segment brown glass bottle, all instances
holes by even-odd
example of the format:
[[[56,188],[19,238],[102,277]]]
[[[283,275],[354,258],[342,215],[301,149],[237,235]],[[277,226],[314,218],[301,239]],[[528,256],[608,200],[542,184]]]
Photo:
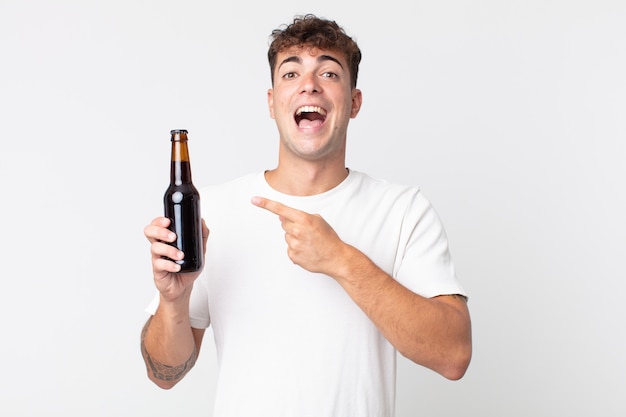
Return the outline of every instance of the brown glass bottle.
[[[177,237],[172,244],[184,253],[184,260],[176,261],[181,267],[180,272],[192,272],[200,270],[203,266],[204,260],[200,203],[200,196],[192,181],[190,161],[188,147],[187,130],[171,130],[171,157],[170,184],[164,195],[164,214],[171,222],[169,229],[175,233]]]

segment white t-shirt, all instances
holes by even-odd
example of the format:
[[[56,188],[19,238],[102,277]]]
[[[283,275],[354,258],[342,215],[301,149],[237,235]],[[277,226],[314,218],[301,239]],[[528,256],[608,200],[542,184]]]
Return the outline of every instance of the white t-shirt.
[[[336,281],[328,276],[309,272],[291,262],[287,255],[287,246],[278,216],[251,204],[251,196],[262,196],[310,213],[320,214],[334,229],[342,240],[358,248],[382,269],[412,291],[426,297],[448,294],[465,294],[455,275],[444,229],[435,211],[418,188],[391,184],[351,170],[348,177],[334,189],[316,196],[296,197],[279,193],[268,185],[262,173],[252,174],[225,184],[201,189],[202,213],[210,230],[204,271],[195,283],[190,304],[190,319],[193,327],[204,328],[213,325],[219,370],[214,417],[390,417],[394,415],[395,401],[396,351]],[[147,311],[154,313],[158,301],[157,297]]]

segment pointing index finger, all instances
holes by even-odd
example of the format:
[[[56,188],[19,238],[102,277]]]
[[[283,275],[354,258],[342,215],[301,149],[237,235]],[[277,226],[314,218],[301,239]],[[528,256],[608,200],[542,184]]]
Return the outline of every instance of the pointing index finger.
[[[288,217],[288,214],[292,213],[295,210],[283,204],[273,200],[268,199],[263,197],[256,196],[251,199],[252,204],[267,210],[279,216],[284,217]]]

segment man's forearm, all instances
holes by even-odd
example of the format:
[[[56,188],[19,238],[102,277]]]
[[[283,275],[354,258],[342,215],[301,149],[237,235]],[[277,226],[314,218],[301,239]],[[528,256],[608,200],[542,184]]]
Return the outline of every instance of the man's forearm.
[[[167,389],[172,387],[185,376],[194,365],[197,359],[198,351],[188,320],[179,321],[166,319],[159,312],[149,319],[142,330],[141,339],[141,350],[146,366],[149,378],[160,387]]]
[[[471,354],[471,329],[469,315],[465,301],[462,297],[449,296],[430,299],[419,296],[404,287],[375,265],[363,254],[354,248],[348,246],[347,261],[342,263],[341,271],[335,277],[356,303],[360,306],[386,337],[403,355],[417,363],[430,368],[451,379],[459,379],[467,368]]]

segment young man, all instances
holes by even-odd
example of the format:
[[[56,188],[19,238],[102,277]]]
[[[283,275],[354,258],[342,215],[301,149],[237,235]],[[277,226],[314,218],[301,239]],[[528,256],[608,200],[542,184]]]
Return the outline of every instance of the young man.
[[[212,231],[203,226],[207,258],[203,273],[178,274],[178,264],[164,258],[179,259],[185,255],[166,243],[174,239],[165,217],[155,218],[144,232],[151,245],[154,281],[159,293],[149,310],[152,315],[142,333],[142,350],[150,379],[163,388],[173,387],[195,363],[206,327],[213,326],[219,369],[214,417],[252,416],[383,417],[394,416],[396,351],[452,380],[462,378],[471,358],[471,329],[465,294],[457,280],[441,221],[418,188],[391,184],[345,167],[348,120],[357,116],[363,98],[356,84],[361,53],[357,45],[336,23],[309,15],[295,18],[291,25],[275,31],[268,54],[273,84],[268,93],[268,105],[280,136],[278,167],[202,190],[203,216]]]

